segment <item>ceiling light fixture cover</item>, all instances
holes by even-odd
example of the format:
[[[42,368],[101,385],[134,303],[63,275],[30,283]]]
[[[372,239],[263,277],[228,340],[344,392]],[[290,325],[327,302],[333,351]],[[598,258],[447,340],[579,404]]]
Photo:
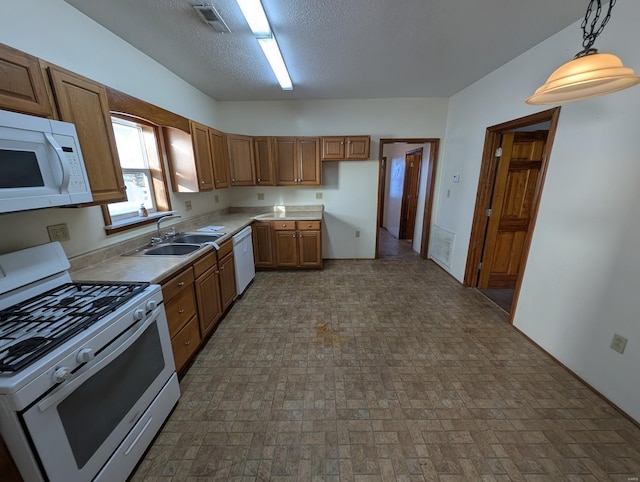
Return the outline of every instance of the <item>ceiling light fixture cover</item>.
[[[260,0],[236,0],[252,32],[258,41],[269,64],[283,90],[293,90],[292,82],[277,42],[269,24]]]
[[[534,94],[526,100],[527,104],[537,105],[565,103],[600,96],[619,91],[640,83],[640,76],[635,74],[633,70],[624,66],[621,60],[616,55],[605,53],[600,54],[592,45],[610,18],[611,12],[616,0],[610,1],[607,14],[597,30],[595,29],[601,12],[601,0],[591,0],[582,24],[584,49],[571,60],[554,71],[543,85],[536,90]],[[593,12],[595,6],[595,18],[589,23],[589,18]],[[590,31],[586,29],[590,24]]]

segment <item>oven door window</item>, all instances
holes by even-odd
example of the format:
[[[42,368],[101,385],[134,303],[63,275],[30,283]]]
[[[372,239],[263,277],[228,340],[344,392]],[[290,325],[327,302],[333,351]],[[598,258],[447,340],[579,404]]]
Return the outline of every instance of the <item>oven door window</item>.
[[[118,425],[164,368],[164,361],[157,326],[153,323],[134,344],[115,360],[92,377],[58,405],[58,413],[78,467],[82,468]]]
[[[81,481],[90,480],[94,477],[120,445],[131,429],[144,413],[174,372],[170,345],[163,310],[159,318],[147,320],[140,326],[134,326],[100,353],[77,377],[63,384],[30,407],[22,416],[49,480]],[[74,386],[74,380],[81,378],[82,382]]]

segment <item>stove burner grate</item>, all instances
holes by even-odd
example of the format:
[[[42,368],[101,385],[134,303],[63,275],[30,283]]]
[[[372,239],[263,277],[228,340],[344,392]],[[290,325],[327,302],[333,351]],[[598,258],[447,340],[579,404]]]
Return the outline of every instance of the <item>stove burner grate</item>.
[[[68,283],[36,296],[4,310],[0,311],[0,372],[16,372],[27,366],[79,332],[86,329],[143,291],[150,283],[110,283],[84,282],[82,283]]]

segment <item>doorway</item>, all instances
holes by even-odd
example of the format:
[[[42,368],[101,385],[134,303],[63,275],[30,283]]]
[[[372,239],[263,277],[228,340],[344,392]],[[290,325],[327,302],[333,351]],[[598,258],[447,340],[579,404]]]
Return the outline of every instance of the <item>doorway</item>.
[[[487,128],[470,242],[464,281],[464,285],[477,288],[509,313],[512,321],[529,250],[548,163],[560,111],[560,107]]]
[[[421,169],[417,167],[414,157],[415,174],[419,178],[415,183],[422,196],[414,195],[415,211],[413,215],[413,227],[404,223],[404,235],[414,239],[412,243],[416,248],[419,242],[419,257],[426,259],[428,255],[435,176],[440,140],[431,138],[403,138],[401,139],[380,139],[380,148],[379,152],[380,172],[378,190],[378,227],[381,228],[383,223],[385,208],[390,202],[391,194],[390,184],[393,173],[393,159],[385,153],[385,146],[388,150],[394,147],[402,151],[403,171],[407,154],[422,148],[421,161]],[[401,183],[395,186],[392,192],[404,202],[404,196],[397,196],[397,191],[404,192],[404,186],[406,179],[402,172]],[[377,229],[376,239],[375,258],[379,259],[380,233]],[[405,214],[412,209],[408,202]],[[420,232],[414,236],[416,229]],[[424,203],[420,200],[424,195]],[[400,230],[398,226],[398,235],[400,235]]]

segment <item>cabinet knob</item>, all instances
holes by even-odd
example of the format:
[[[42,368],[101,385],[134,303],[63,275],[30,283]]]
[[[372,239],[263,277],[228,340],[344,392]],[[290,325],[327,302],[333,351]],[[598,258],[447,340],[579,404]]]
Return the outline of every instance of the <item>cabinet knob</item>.
[[[179,314],[183,314],[185,311],[185,309],[180,309],[179,312]]]
[[[191,342],[189,341],[185,341],[184,345],[186,346],[190,345]]]
[[[306,226],[310,228],[313,226],[310,224],[309,224]]]
[[[295,238],[296,236],[296,234],[293,234],[292,237]]]
[[[201,184],[204,185],[205,183],[205,181],[201,181]]]
[[[123,185],[119,187],[123,190],[126,190],[127,188],[127,186],[125,185]]]
[[[184,281],[180,281],[179,283],[178,281],[178,286],[184,286],[185,282]]]
[[[257,181],[260,182],[263,180],[260,178],[258,178]]]

